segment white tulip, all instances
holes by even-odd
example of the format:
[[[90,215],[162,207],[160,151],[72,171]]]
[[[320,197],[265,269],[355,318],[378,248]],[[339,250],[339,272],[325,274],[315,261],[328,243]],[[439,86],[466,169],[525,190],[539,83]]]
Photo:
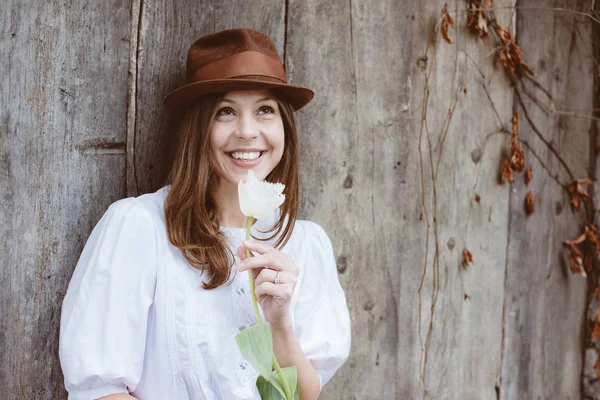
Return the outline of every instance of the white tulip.
[[[286,185],[279,183],[273,183],[257,180],[252,170],[248,170],[248,175],[245,183],[241,178],[238,187],[238,196],[242,213],[248,217],[252,217],[256,219],[261,219],[272,215],[275,210],[284,202],[285,197],[282,193]]]

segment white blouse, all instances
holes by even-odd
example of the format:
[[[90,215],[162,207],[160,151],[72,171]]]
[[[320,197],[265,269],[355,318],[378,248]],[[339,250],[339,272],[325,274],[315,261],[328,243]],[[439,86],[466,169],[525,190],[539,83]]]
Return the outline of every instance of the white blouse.
[[[254,384],[259,373],[242,358],[234,339],[238,332],[256,323],[249,291],[248,272],[232,273],[229,283],[213,290],[204,290],[201,286],[202,274],[188,263],[180,251],[168,241],[163,208],[169,185],[156,192],[120,200],[111,205],[91,233],[73,274],[62,306],[59,355],[69,399],[94,399],[116,393],[130,393],[140,400],[195,399],[261,399]],[[292,256],[301,270],[290,307],[295,331],[303,351],[319,375],[322,387],[348,357],[350,345],[350,319],[344,293],[338,279],[334,255],[329,238],[317,223],[298,220],[290,239],[282,251]],[[245,228],[222,228],[235,251],[245,237]],[[275,218],[256,221],[251,233],[258,238],[268,237],[256,231],[271,228]]]

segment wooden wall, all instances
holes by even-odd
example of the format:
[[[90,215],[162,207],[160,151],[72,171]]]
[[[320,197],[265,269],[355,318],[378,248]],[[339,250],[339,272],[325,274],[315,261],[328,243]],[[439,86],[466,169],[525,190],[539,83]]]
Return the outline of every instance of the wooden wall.
[[[66,399],[57,355],[61,300],[87,235],[111,202],[120,198],[153,191],[163,185],[173,138],[161,103],[164,95],[182,82],[187,46],[201,35],[225,28],[248,27],[270,34],[285,61],[289,82],[311,86],[317,94],[312,103],[297,114],[301,146],[301,217],[322,223],[334,243],[340,279],[346,291],[353,324],[352,356],[325,389],[321,399],[450,399],[581,398],[587,280],[570,274],[561,243],[581,232],[582,214],[571,211],[568,197],[555,180],[569,184],[569,176],[526,121],[524,109],[579,179],[595,173],[597,121],[587,118],[598,105],[598,28],[588,16],[593,0],[519,0],[495,0],[496,18],[513,32],[526,60],[551,98],[530,84],[528,88],[544,107],[525,95],[521,106],[500,64],[494,64],[493,39],[484,42],[465,28],[467,1],[453,1],[447,7],[456,24],[450,45],[437,34],[444,1],[393,0],[177,1],[140,0],[96,2],[20,0],[1,5],[0,18],[0,100],[0,317],[0,387],[5,398]],[[498,181],[508,144],[513,109],[521,112],[520,136],[528,143],[524,153],[535,174],[528,187],[520,174],[511,186]],[[530,190],[536,198],[536,212],[527,218],[522,202]],[[464,248],[472,252],[474,263],[464,268],[462,264]]]

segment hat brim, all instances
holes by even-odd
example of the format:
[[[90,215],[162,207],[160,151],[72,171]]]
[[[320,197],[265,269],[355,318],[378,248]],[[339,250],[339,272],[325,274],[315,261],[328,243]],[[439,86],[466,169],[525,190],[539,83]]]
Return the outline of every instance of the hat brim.
[[[166,107],[171,110],[179,110],[184,108],[191,103],[205,95],[213,93],[226,92],[233,90],[245,90],[274,89],[288,102],[296,112],[310,102],[314,96],[314,91],[307,87],[269,81],[263,81],[255,79],[241,79],[229,78],[231,79],[213,80],[191,83],[180,87],[171,92],[165,97],[163,102]]]

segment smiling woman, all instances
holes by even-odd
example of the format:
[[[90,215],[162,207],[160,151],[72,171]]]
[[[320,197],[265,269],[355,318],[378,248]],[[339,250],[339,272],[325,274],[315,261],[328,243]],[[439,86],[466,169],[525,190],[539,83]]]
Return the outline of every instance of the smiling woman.
[[[173,399],[258,399],[257,371],[244,359],[235,341],[236,335],[263,319],[271,323],[273,352],[282,368],[296,366],[300,400],[316,399],[322,387],[349,356],[350,322],[345,296],[338,279],[333,249],[325,231],[314,222],[298,220],[298,141],[293,112],[308,104],[314,94],[308,87],[289,85],[274,45],[266,35],[244,28],[213,33],[196,41],[188,51],[187,70],[188,82],[168,95],[164,103],[179,116],[178,142],[167,185],[156,192],[114,202],[94,229],[79,260],[64,300],[61,318],[60,358],[70,399],[106,398]],[[257,179],[285,185],[285,198],[275,214],[261,219],[249,228],[254,240],[244,241],[248,219],[240,209],[238,184],[252,169]],[[258,319],[249,296],[252,287],[260,300]],[[237,271],[251,270],[257,286],[251,286],[248,274]],[[246,250],[253,251],[256,257],[245,259]]]

